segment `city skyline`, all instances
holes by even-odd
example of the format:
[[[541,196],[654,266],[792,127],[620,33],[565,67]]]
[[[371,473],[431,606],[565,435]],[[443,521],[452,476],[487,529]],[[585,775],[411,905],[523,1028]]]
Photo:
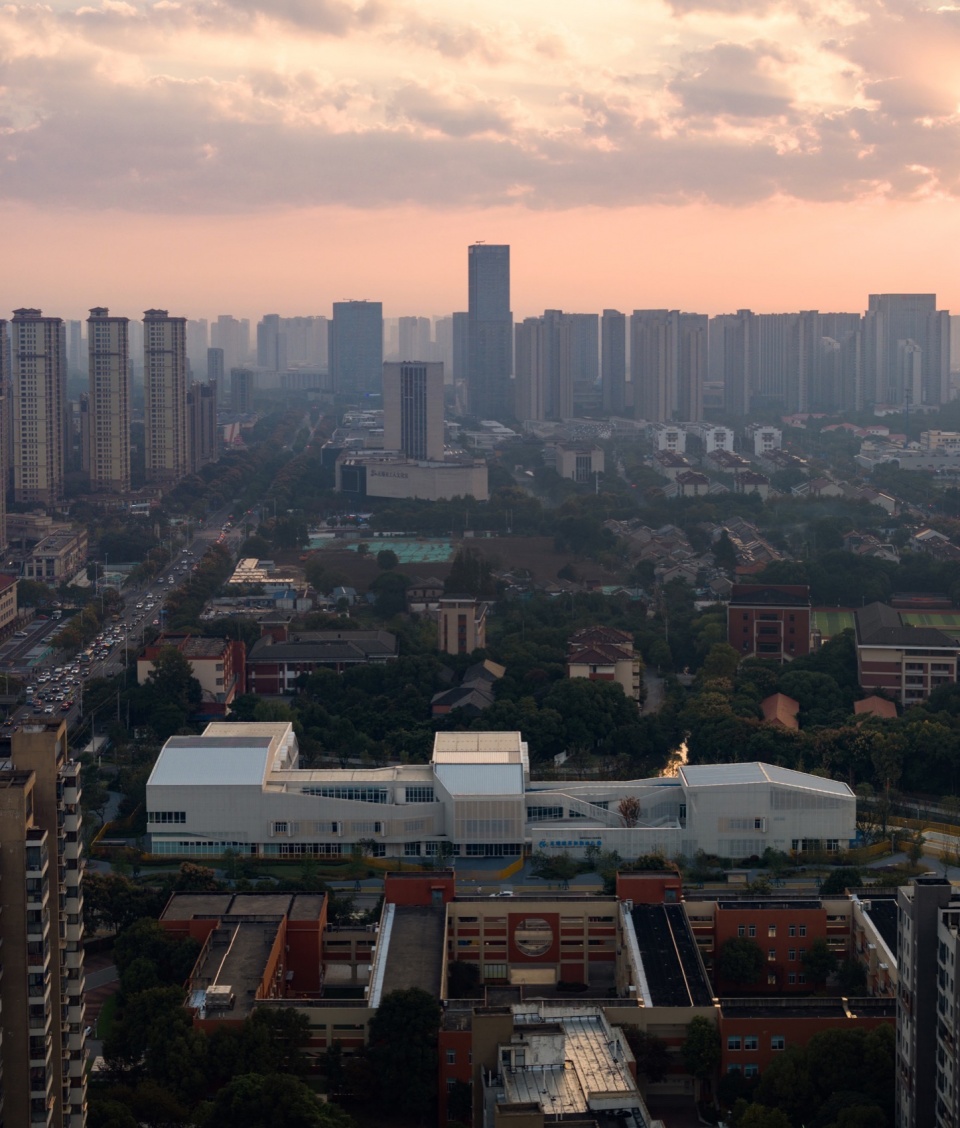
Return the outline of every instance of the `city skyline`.
[[[383,301],[387,317],[464,308],[460,248],[480,239],[513,247],[512,306],[518,319],[546,309],[675,308],[718,314],[738,308],[850,310],[866,292],[938,292],[946,309],[960,306],[950,249],[957,235],[955,45],[960,34],[960,13],[914,2],[746,6],[736,0],[611,1],[595,11],[567,2],[440,4],[440,0],[261,4],[254,0],[185,0],[179,3],[106,2],[82,7],[57,0],[47,6],[9,5],[0,16],[9,100],[0,182],[7,257],[19,287],[17,302],[76,318],[98,303],[127,316],[156,305],[189,315],[216,303],[240,316],[321,309],[350,296]],[[37,252],[37,232],[58,249],[56,273]],[[130,246],[150,272],[130,267]]]

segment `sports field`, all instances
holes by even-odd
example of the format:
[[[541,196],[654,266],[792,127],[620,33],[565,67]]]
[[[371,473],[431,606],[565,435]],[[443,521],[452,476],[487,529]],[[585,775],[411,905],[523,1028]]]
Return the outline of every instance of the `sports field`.
[[[419,563],[443,563],[452,560],[454,553],[453,547],[447,539],[433,539],[370,538],[364,542],[373,556],[381,550],[390,549],[396,554],[401,565]],[[310,543],[311,549],[356,551],[360,541],[345,541],[341,539],[317,538]]]
[[[917,612],[901,611],[901,620],[913,626],[937,628],[951,633],[960,630],[960,612],[941,611],[923,612]]]
[[[854,614],[852,610],[840,608],[813,608],[812,613],[812,627],[820,632],[823,639],[828,639],[840,633],[847,628],[854,628]]]

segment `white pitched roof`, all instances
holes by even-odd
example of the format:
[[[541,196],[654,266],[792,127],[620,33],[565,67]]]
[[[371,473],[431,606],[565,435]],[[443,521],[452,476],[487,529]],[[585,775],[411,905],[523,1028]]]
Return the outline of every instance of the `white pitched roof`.
[[[267,737],[204,737],[173,737],[165,744],[151,773],[147,786],[195,786],[262,785],[271,759],[271,739]]]
[[[761,783],[769,783],[835,795],[854,796],[848,785],[842,782],[769,764],[757,762],[701,765],[685,765],[678,770],[685,785],[693,787],[722,786],[739,786]]]

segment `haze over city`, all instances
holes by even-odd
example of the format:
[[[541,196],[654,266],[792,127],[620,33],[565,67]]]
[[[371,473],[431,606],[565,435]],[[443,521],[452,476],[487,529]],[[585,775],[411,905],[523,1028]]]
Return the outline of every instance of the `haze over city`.
[[[235,1],[138,4],[111,1],[100,4],[9,5],[0,14],[7,107],[0,178],[11,306],[24,303],[74,318],[99,301],[133,317],[157,303],[188,316],[321,312],[345,296],[383,300],[385,314],[444,313],[463,306],[462,247],[478,239],[512,244],[514,311],[519,318],[551,306],[573,309],[669,307],[716,313],[747,306],[761,312],[803,308],[861,310],[867,292],[937,292],[944,309],[958,306],[951,250],[957,237],[956,48],[960,13],[913,4],[742,5],[728,0],[675,0],[670,4],[610,0],[599,8],[565,3],[272,3]]]

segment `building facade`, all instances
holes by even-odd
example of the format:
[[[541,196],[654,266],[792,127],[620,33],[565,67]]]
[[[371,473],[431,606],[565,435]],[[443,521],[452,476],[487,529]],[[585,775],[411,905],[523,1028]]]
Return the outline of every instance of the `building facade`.
[[[728,641],[743,658],[753,656],[784,662],[808,654],[810,646],[810,622],[811,608],[809,587],[800,585],[733,584],[727,610]]]
[[[470,414],[483,419],[505,419],[513,416],[513,396],[511,385],[513,370],[513,317],[510,305],[510,246],[476,243],[468,248],[467,391]]]
[[[167,310],[151,309],[144,313],[144,404],[146,481],[173,486],[188,474],[189,461],[187,411],[186,317],[169,317]]]
[[[567,853],[579,857],[591,848],[616,849],[624,858],[658,852],[668,857],[704,851],[735,859],[763,854],[764,850],[839,852],[855,839],[855,796],[846,784],[764,764],[685,766],[676,777],[626,781],[530,781],[528,750],[519,733],[438,733],[430,764],[394,765],[380,769],[300,769],[295,737],[289,725],[212,724],[201,737],[174,737],[165,746],[147,785],[147,804],[153,853],[212,857],[227,848],[258,856],[341,856],[362,839],[371,839],[384,856],[434,856],[447,850],[465,857],[519,857],[528,846],[548,854]],[[617,807],[628,796],[637,801],[628,827]]]
[[[409,459],[421,461],[442,461],[444,457],[444,383],[442,362],[385,362],[383,369],[384,443],[385,449],[400,451]]]
[[[0,934],[3,948],[2,983],[3,1036],[0,1051],[4,1122],[11,1125],[44,1125],[50,1128],[84,1128],[86,1121],[86,1085],[81,842],[80,765],[68,758],[66,724],[28,725],[12,732],[10,762],[0,770]]]
[[[352,399],[361,399],[370,395],[379,395],[381,391],[383,358],[383,325],[382,302],[352,301],[333,302],[333,319],[329,326],[328,344],[329,354],[329,370],[335,393]]]
[[[487,605],[469,596],[448,595],[440,597],[438,605],[438,649],[448,654],[470,654],[477,649],[482,649],[485,645],[485,640]]]
[[[920,627],[909,625],[895,608],[876,602],[855,611],[858,674],[860,685],[865,689],[883,692],[906,705],[926,700],[938,686],[956,683],[960,656],[960,640],[934,627]]]
[[[128,343],[128,319],[124,317],[110,317],[107,307],[91,308],[87,323],[89,396],[88,430],[89,440],[85,447],[89,450],[88,470],[92,492],[126,493],[130,488],[130,377]]]
[[[67,402],[66,397],[66,345],[64,324],[60,318],[43,317],[40,309],[15,309],[11,327],[11,419],[13,474],[13,497],[16,502],[55,505],[63,496],[66,453]]]

